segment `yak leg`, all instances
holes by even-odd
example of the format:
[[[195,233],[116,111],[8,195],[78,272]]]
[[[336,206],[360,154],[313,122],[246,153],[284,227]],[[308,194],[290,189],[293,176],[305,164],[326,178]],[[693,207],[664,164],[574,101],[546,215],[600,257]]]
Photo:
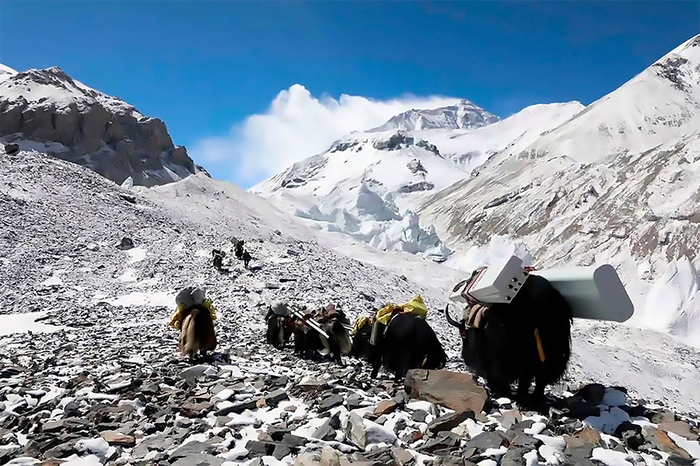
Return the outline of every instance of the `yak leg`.
[[[399,357],[397,362],[398,362],[396,369],[394,381],[398,383],[404,378],[407,373],[409,369],[411,364],[410,357],[411,356],[408,352],[404,351]]]
[[[342,365],[341,354],[341,348],[340,344],[336,335],[329,335],[332,337],[328,339],[329,349],[332,356],[332,361]]]
[[[374,346],[370,346],[370,356],[369,361],[372,367],[372,371],[370,376],[372,379],[377,378],[379,370],[382,364],[382,356],[380,348]]]
[[[544,382],[543,383],[541,378],[536,378],[536,382],[535,389],[533,393],[533,400],[537,403],[544,401],[545,395],[544,397],[544,392],[546,384]]]
[[[527,399],[529,394],[529,390],[532,380],[532,376],[521,376],[518,382],[518,386],[516,394],[516,400],[523,401]]]
[[[503,382],[495,382],[487,380],[487,386],[495,398],[502,397],[510,398],[512,395],[512,391],[509,383]]]

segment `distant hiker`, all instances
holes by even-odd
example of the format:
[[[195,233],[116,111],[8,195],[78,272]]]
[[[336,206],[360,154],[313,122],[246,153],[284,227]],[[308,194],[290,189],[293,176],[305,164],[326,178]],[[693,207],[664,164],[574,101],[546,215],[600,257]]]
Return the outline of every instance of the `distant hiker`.
[[[240,260],[243,258],[244,250],[244,242],[243,240],[239,240],[235,242],[235,254],[236,258]]]
[[[222,267],[222,263],[223,259],[226,255],[225,252],[217,249],[213,249],[215,250],[212,250],[212,257],[213,265],[216,269],[220,271]]]
[[[170,327],[180,331],[179,351],[191,359],[199,352],[205,358],[207,351],[212,351],[216,348],[217,343],[213,321],[217,319],[215,309],[210,300],[206,298],[204,290],[193,286],[188,286],[179,292],[176,298],[177,309],[170,322]]]
[[[248,269],[251,258],[251,256],[246,249],[243,253],[242,258],[244,262],[244,266],[247,270]]]

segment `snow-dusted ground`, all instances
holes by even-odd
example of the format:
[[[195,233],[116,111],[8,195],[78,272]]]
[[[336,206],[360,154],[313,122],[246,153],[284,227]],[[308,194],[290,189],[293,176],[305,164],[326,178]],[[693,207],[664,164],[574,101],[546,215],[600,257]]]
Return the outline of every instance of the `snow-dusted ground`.
[[[142,448],[115,450],[87,427],[75,438],[59,434],[66,456],[77,455],[85,462],[143,455],[152,460],[173,454],[185,442],[209,442],[228,464],[249,464],[247,443],[273,424],[291,422],[294,434],[306,436],[320,424],[318,405],[330,392],[305,400],[299,395],[273,409],[248,409],[225,417],[228,426],[217,426],[214,412],[232,405],[217,401],[193,421],[181,420],[178,410],[182,403],[204,401],[231,386],[233,404],[275,392],[274,379],[264,374],[287,375],[291,387],[302,385],[304,377],[332,380],[344,400],[355,392],[361,398],[360,416],[388,395],[367,378],[367,369],[304,362],[262,344],[264,304],[279,298],[313,306],[337,302],[353,319],[388,301],[402,302],[420,292],[430,310],[428,319],[448,351],[450,368],[465,370],[459,358],[459,338],[438,312],[445,304],[446,292],[459,275],[453,270],[411,254],[387,254],[341,235],[311,230],[267,201],[227,184],[197,174],[180,182],[149,189],[139,187],[130,192],[81,167],[34,153],[22,152],[15,156],[0,155],[0,282],[5,286],[0,298],[2,316],[46,312],[41,324],[65,327],[44,333],[17,333],[0,337],[0,379],[6,398],[3,407],[29,421],[22,425],[10,423],[13,415],[6,410],[0,417],[14,434],[0,454],[38,449],[26,439],[46,439],[35,426],[46,402],[48,419],[67,425],[65,418],[99,412],[129,426]],[[571,371],[564,384],[574,386],[589,381],[625,386],[633,397],[662,403],[679,411],[697,414],[700,353],[662,334],[617,325],[576,323]],[[219,352],[230,356],[230,362],[218,361],[213,368],[188,367],[176,357],[176,333],[166,327],[178,288],[191,283],[205,287],[218,309]],[[220,274],[209,265],[209,252],[233,238],[243,238],[253,257],[250,271],[235,262],[229,274]],[[162,419],[166,440],[150,424],[161,422],[138,398],[155,382],[175,407],[165,408],[161,399],[151,398],[156,409],[172,409]],[[424,444],[396,439],[407,433],[400,428],[385,431],[367,424],[392,442],[415,453]],[[427,423],[410,420],[411,409],[385,418],[387,427],[405,415],[408,429],[425,429]],[[311,450],[330,444],[341,450],[349,448],[342,425],[333,435],[340,443],[307,442]],[[111,412],[95,404],[112,402],[135,406],[134,414]],[[493,421],[484,420],[457,427],[475,435]],[[208,375],[190,388],[183,374],[200,371]],[[350,410],[344,405],[336,408],[342,424],[348,422]],[[136,247],[122,251],[118,246],[125,235],[133,240]],[[280,463],[265,458],[266,464],[292,464],[292,455]],[[551,452],[545,448],[539,455],[543,458]],[[564,385],[552,388],[562,394]],[[191,448],[208,449],[196,443]]]

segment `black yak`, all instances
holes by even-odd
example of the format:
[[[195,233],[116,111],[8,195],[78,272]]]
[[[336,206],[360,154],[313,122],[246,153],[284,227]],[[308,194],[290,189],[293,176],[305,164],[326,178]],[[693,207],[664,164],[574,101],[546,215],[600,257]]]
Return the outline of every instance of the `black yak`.
[[[354,326],[352,344],[350,353],[353,357],[369,360],[371,347],[370,342],[371,335],[373,324],[373,320],[366,318],[360,318]]]
[[[382,325],[378,328],[377,339],[374,345],[369,346],[369,361],[372,367],[371,377],[376,378],[381,365],[394,374],[396,382],[402,380],[408,371],[413,368],[440,369],[444,367],[447,361],[447,356],[437,336],[426,320],[413,313],[401,313],[391,319],[386,329],[382,332]],[[370,331],[356,333],[354,345],[357,351],[361,353],[366,350],[366,343],[357,340],[371,340]],[[372,327],[368,325],[364,327]]]
[[[518,293],[510,303],[485,304],[472,302],[465,310],[462,319],[458,322],[451,318],[446,307],[445,314],[449,323],[459,328],[463,343],[462,355],[466,365],[478,375],[485,379],[494,396],[512,396],[511,383],[518,381],[516,399],[521,402],[527,400],[531,383],[534,377],[536,385],[533,395],[533,401],[540,402],[544,399],[545,386],[559,381],[566,370],[570,356],[572,313],[570,306],[562,296],[545,278],[531,274]],[[473,312],[480,304],[485,308],[482,312]]]
[[[332,305],[309,313],[304,307],[301,312],[305,318],[295,320],[294,338],[295,344],[295,353],[303,357],[309,357],[317,359],[318,351],[326,349],[331,360],[340,364],[342,355],[350,353],[351,349],[351,341],[345,326],[348,322],[344,312]],[[310,326],[306,319],[311,319],[328,335],[328,339]]]
[[[295,325],[294,318],[289,316],[283,316],[275,315],[272,311],[267,315],[266,320],[268,325],[266,335],[266,341],[277,349],[281,349],[284,345],[288,343],[295,330]]]

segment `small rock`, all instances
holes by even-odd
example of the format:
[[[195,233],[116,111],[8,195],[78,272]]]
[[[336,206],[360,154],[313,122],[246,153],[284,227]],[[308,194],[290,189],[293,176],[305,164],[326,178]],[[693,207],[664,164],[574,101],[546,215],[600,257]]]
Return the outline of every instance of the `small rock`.
[[[179,459],[172,464],[172,466],[220,466],[225,462],[221,458],[214,456],[206,454],[197,454],[185,457]]]
[[[311,436],[313,438],[322,440],[327,441],[335,440],[336,436],[336,431],[330,425],[330,419],[320,426]]]
[[[216,416],[226,416],[233,413],[239,414],[246,410],[252,410],[257,409],[257,400],[250,400],[248,401],[244,401],[221,409],[216,412]]]
[[[291,448],[296,448],[301,447],[309,443],[306,438],[297,436],[292,434],[285,434],[281,441]]]
[[[332,448],[327,446],[324,446],[321,451],[320,465],[325,466],[340,466],[341,458],[342,455],[339,452]]]
[[[574,395],[580,397],[584,400],[596,404],[600,404],[602,401],[606,391],[606,387],[604,385],[597,383],[593,383],[584,386],[577,391]]]
[[[630,449],[634,450],[638,450],[645,442],[642,432],[641,426],[632,423],[628,421],[624,421],[616,430],[614,435],[622,439],[625,446]]]
[[[412,464],[416,461],[411,453],[401,448],[396,447],[392,447],[391,452],[393,459],[397,466],[407,466]]]
[[[433,421],[428,425],[428,429],[432,432],[448,431],[456,427],[467,419],[475,419],[474,411],[468,410],[470,411],[455,412],[441,416]]]
[[[416,422],[425,422],[426,419],[428,415],[428,412],[423,410],[416,410],[412,415],[412,420]]]
[[[663,422],[659,424],[659,428],[665,431],[673,433],[687,439],[691,441],[700,441],[700,435],[697,429],[691,426],[687,422],[681,421],[675,421],[673,422]]]
[[[361,407],[362,399],[360,395],[356,394],[352,394],[347,397],[346,402],[347,409],[350,411],[357,409]]]
[[[181,446],[174,451],[170,456],[171,460],[172,459],[184,458],[201,454],[209,454],[214,452],[216,448],[210,444],[205,443],[197,441],[191,441]]]
[[[283,389],[278,389],[265,396],[265,401],[267,406],[275,408],[280,402],[290,399],[288,395]]]
[[[508,430],[505,435],[509,442],[511,442],[520,435],[525,434],[525,430],[530,428],[534,425],[534,421],[530,419],[524,421],[513,424]]]
[[[389,414],[397,409],[398,405],[394,400],[386,400],[379,403],[375,409],[374,414],[379,416]]]
[[[673,456],[677,456],[683,459],[691,459],[691,457],[687,451],[677,445],[668,435],[668,434],[660,429],[652,427],[644,427],[643,432],[646,443],[650,445],[654,448]]]
[[[128,250],[134,248],[134,243],[132,239],[128,237],[123,237],[120,242],[118,246],[119,249],[124,250]]]
[[[124,200],[132,204],[136,204],[137,202],[137,200],[135,196],[130,194],[122,193],[120,193],[119,196]]]
[[[510,429],[511,426],[522,421],[522,415],[518,409],[513,409],[502,412],[502,417],[500,421],[502,425],[505,429]]]
[[[19,145],[15,143],[10,143],[12,144],[5,144],[4,147],[5,153],[8,155],[13,155],[19,152]]]
[[[213,406],[211,403],[207,402],[193,403],[190,402],[183,404],[180,410],[180,415],[190,418],[201,417],[205,415]]]
[[[458,448],[460,443],[460,440],[459,436],[451,432],[447,432],[443,431],[438,433],[436,437],[429,440],[420,448],[420,450],[431,454],[437,450],[454,450]]]
[[[108,430],[101,432],[101,435],[104,440],[108,442],[109,445],[114,445],[126,447],[133,447],[135,444],[135,439],[133,436],[127,435],[117,432]]]
[[[477,454],[481,454],[488,449],[497,449],[507,441],[504,433],[500,431],[495,431],[491,432],[483,432],[477,435],[468,441],[466,447],[468,449],[476,449]]]
[[[674,413],[668,410],[661,410],[659,411],[654,411],[649,413],[648,417],[651,422],[657,424],[668,423],[672,423],[676,420]]]
[[[333,394],[323,399],[320,403],[318,409],[320,412],[327,411],[334,407],[339,406],[343,404],[344,400],[342,396],[338,394]]]

